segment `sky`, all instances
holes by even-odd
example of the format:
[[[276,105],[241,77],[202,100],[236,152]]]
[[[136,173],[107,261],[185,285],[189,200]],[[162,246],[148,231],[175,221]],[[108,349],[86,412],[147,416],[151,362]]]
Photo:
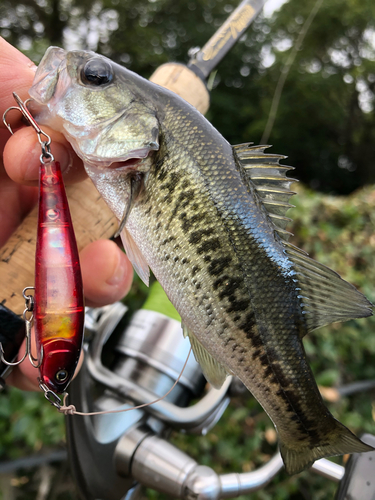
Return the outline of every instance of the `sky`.
[[[266,2],[263,10],[265,17],[270,17],[273,13],[274,11],[279,9],[282,5],[288,1],[289,0],[267,0]]]

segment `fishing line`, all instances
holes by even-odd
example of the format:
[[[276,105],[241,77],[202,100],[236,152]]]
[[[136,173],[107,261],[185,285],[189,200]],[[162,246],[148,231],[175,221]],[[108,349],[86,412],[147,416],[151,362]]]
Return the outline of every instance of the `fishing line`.
[[[178,383],[182,376],[188,362],[191,352],[192,348],[190,347],[186,360],[178,377],[171,388],[162,396],[151,402],[143,404],[129,408],[123,409],[112,410],[93,412],[81,412],[77,411],[75,405],[66,405],[66,400],[68,396],[68,393],[65,394],[63,398],[63,405],[58,405],[57,403],[53,403],[57,408],[59,412],[68,415],[92,416],[99,415],[125,412],[146,407],[154,404],[162,400],[171,393]],[[48,400],[47,394],[45,394],[47,398]]]

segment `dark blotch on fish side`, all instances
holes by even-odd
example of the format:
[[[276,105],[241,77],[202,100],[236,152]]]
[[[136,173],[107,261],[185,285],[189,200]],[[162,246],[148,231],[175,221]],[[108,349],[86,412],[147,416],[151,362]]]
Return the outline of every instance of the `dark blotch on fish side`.
[[[255,333],[252,329],[247,336],[247,338],[250,338],[252,346],[253,347],[256,349],[263,347],[263,342],[261,336],[257,332]]]
[[[222,247],[218,238],[213,238],[210,240],[205,241],[202,245],[197,248],[197,253],[199,254],[206,253],[212,251],[216,251],[218,250]]]
[[[204,229],[200,229],[191,233],[189,240],[190,243],[195,245],[196,244],[200,243],[201,239],[202,241],[203,236],[207,236],[211,235],[214,231],[214,229],[210,227],[211,228]]]
[[[253,347],[257,348],[261,346],[263,344],[259,334],[256,335],[254,331],[254,327],[256,326],[255,316],[254,311],[252,311],[246,315],[245,320],[240,326],[240,329],[245,332],[247,338],[251,340]]]
[[[219,298],[221,299],[225,297],[225,296],[229,297],[234,295],[238,289],[240,284],[242,280],[244,279],[235,277],[236,278],[230,278],[226,275],[225,279],[220,279],[216,280],[214,284],[214,288],[216,288],[220,285],[221,286],[221,290],[219,294]]]
[[[262,353],[261,349],[256,349],[252,354],[252,359],[255,360],[258,358],[259,355],[260,357],[261,351]]]
[[[206,213],[201,213],[193,215],[192,217],[188,219],[186,214],[185,212],[181,214],[180,215],[180,219],[183,221],[181,226],[182,230],[186,233],[190,231],[195,226],[203,222],[206,217]]]
[[[259,358],[259,360],[263,366],[269,366],[269,362],[268,358],[267,353],[264,352]]]
[[[217,276],[223,273],[223,272],[230,263],[232,261],[232,257],[227,256],[219,258],[215,259],[214,258],[208,268],[208,272],[213,276]]]
[[[287,388],[291,385],[293,384],[293,380],[288,377],[285,372],[279,364],[280,363],[273,363],[273,370],[279,382],[283,389]]]
[[[169,172],[167,179],[166,177],[167,182],[161,185],[160,188],[168,191],[168,193],[165,197],[163,201],[169,204],[173,201],[172,195],[180,181],[182,176],[181,173],[177,172]]]
[[[227,309],[226,309],[228,313],[235,312],[246,311],[246,308],[247,310],[251,302],[248,300],[238,300],[232,299],[231,304]]]

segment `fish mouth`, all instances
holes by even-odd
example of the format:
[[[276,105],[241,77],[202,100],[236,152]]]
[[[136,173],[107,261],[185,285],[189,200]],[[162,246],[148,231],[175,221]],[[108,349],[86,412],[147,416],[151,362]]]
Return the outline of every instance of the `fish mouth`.
[[[90,157],[82,155],[81,157],[85,164],[86,168],[88,167],[90,171],[99,173],[104,171],[104,170],[119,174],[129,173],[133,171],[144,172],[144,173],[150,170],[150,162],[156,151],[156,148],[151,149],[147,147],[129,152],[128,154],[121,158],[105,159],[93,156]]]
[[[135,158],[130,158],[130,159],[122,161],[115,162],[113,163],[108,167],[107,168],[119,171],[122,171],[130,169],[135,169],[142,163],[143,159]]]
[[[134,170],[138,170],[145,161],[150,158],[155,151],[155,148],[151,149],[150,147],[146,147],[141,149],[132,151],[122,160],[118,160],[111,163],[107,168],[118,171]]]

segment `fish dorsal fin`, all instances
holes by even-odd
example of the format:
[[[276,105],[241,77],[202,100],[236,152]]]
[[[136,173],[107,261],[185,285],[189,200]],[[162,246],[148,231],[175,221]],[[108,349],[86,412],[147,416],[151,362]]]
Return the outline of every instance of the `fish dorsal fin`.
[[[196,360],[199,364],[206,379],[214,388],[219,389],[224,382],[228,374],[224,367],[214,359],[191,332],[182,324],[183,332],[185,339],[188,335],[190,342],[191,346]]]
[[[134,269],[138,275],[147,286],[149,286],[149,282],[150,272],[149,267],[134,240],[129,232],[125,226],[121,232],[121,239],[127,256],[132,264]]]
[[[290,197],[294,194],[290,189],[290,185],[297,180],[286,177],[286,173],[291,167],[280,165],[279,161],[286,157],[279,155],[265,154],[264,150],[270,146],[254,146],[250,143],[233,146],[233,151],[241,166],[249,177],[255,187],[257,195],[266,209],[276,231],[279,235],[285,252],[292,263],[299,291],[299,297],[307,326],[307,332],[334,322],[363,317],[372,316],[372,304],[355,287],[344,280],[334,271],[308,257],[307,253],[287,242],[290,234],[285,228],[291,220],[285,216],[286,211],[293,206],[288,203]]]
[[[299,298],[301,302],[301,306],[306,320],[308,332],[331,323],[351,319],[372,316],[372,305],[363,294],[358,291],[355,287],[343,279],[336,272],[312,259],[307,256],[305,252],[286,242],[282,242],[285,252],[292,263],[299,290]]]
[[[234,153],[240,164],[254,185],[257,193],[264,206],[267,210],[276,231],[280,237],[287,241],[291,233],[285,230],[287,224],[292,220],[285,216],[288,209],[293,207],[289,202],[290,197],[295,194],[290,188],[291,184],[297,180],[295,179],[286,177],[286,172],[293,169],[293,167],[280,165],[279,161],[287,157],[281,155],[273,154],[265,154],[264,150],[270,146],[255,146],[249,143],[233,146]]]

